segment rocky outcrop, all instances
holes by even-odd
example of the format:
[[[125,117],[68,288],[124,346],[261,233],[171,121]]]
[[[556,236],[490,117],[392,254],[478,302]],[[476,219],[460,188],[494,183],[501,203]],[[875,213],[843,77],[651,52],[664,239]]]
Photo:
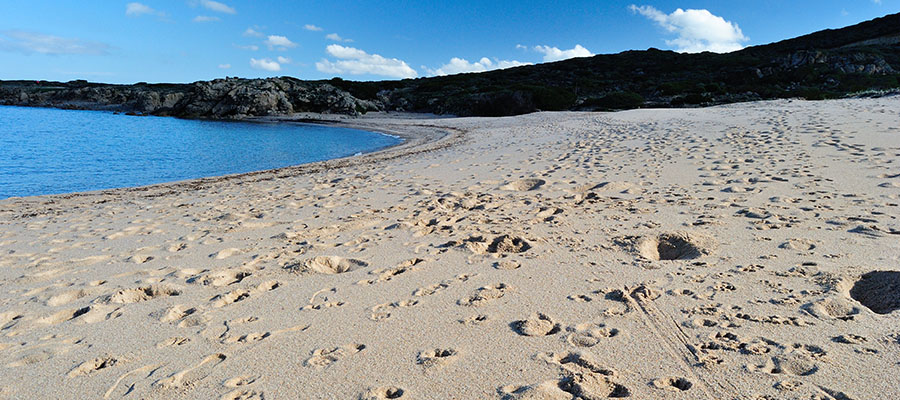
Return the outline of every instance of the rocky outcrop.
[[[818,50],[812,50],[810,51],[797,51],[781,59],[780,67],[786,69],[796,69],[805,66],[817,64],[826,66],[833,70],[846,74],[854,73],[870,75],[879,75],[894,74],[898,72],[890,66],[882,56],[875,54],[867,53],[831,54]]]
[[[11,105],[108,110],[145,114],[193,118],[240,119],[250,116],[287,115],[298,112],[333,113],[355,115],[363,112],[383,109],[383,105],[376,101],[361,100],[327,83],[315,82],[306,82],[291,78],[248,79],[229,78],[179,85],[112,85],[92,84],[82,81],[74,81],[66,83],[28,82],[4,82],[0,87],[0,104]]]

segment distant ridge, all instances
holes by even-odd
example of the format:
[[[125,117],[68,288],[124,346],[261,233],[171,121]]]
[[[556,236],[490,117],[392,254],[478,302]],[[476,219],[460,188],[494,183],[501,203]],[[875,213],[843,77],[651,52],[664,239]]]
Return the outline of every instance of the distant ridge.
[[[539,110],[608,110],[644,107],[674,107],[708,105],[765,99],[800,97],[810,99],[838,98],[861,93],[876,94],[900,89],[900,14],[892,14],[844,28],[824,30],[795,38],[724,54],[709,53],[685,54],[653,49],[634,51],[484,72],[396,81],[358,82],[337,78],[325,81],[303,81],[293,78],[246,79],[232,78],[188,84],[158,84],[110,85],[78,81],[66,82],[0,81],[0,104],[10,105],[97,109],[192,118],[240,119],[250,116],[285,115],[297,112],[320,112],[356,114],[372,111],[402,111],[460,115],[498,116],[522,114]]]

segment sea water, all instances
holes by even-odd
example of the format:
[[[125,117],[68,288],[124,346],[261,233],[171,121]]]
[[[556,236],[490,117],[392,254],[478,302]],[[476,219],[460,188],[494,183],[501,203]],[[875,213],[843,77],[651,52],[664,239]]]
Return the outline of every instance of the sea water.
[[[402,140],[392,136],[348,128],[292,123],[259,123],[188,120],[164,117],[118,115],[110,112],[0,106],[0,199],[11,197],[63,193],[145,185],[180,180],[277,168],[361,154],[397,144]]]

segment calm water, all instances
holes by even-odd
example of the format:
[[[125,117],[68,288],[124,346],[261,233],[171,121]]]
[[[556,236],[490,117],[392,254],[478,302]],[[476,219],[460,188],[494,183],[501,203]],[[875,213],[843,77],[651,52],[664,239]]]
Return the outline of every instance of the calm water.
[[[276,168],[342,157],[375,150],[399,143],[399,139],[381,134],[351,129],[303,124],[265,124],[186,120],[160,117],[139,117],[92,111],[78,111],[0,106],[0,199],[15,196],[62,193],[144,185],[179,180]]]

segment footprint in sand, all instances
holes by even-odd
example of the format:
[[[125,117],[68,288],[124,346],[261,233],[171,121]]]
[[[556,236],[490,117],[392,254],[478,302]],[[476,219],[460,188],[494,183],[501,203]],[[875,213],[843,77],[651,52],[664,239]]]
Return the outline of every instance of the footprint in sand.
[[[398,399],[402,399],[407,392],[401,388],[393,386],[383,386],[370,389],[360,396],[358,400],[375,400]]]
[[[59,306],[63,305],[68,304],[84,297],[90,296],[96,293],[92,290],[78,289],[57,294],[52,296],[46,300],[45,304],[49,306]]]
[[[459,356],[458,352],[453,349],[442,349],[438,348],[436,349],[421,351],[418,355],[417,360],[417,364],[422,365],[427,370],[434,370],[445,366],[455,361]]]
[[[539,313],[531,314],[526,320],[518,320],[511,323],[510,326],[517,334],[524,336],[547,336],[552,335],[560,331],[560,325],[556,323],[547,315]]]
[[[398,266],[390,268],[381,268],[373,270],[368,273],[371,275],[375,275],[376,277],[372,279],[368,279],[357,282],[357,285],[372,285],[378,283],[386,282],[391,280],[395,277],[404,273],[414,271],[420,270],[420,268],[415,266],[425,261],[419,258],[415,258],[413,259],[407,260],[399,264]]]
[[[596,345],[602,340],[617,336],[620,332],[617,328],[608,328],[605,324],[599,323],[584,323],[566,328],[571,333],[566,337],[566,341],[571,345],[579,347],[592,347]]]
[[[214,308],[220,308],[232,304],[243,301],[249,298],[253,295],[262,293],[273,290],[280,287],[280,283],[276,281],[266,281],[251,289],[236,289],[227,293],[218,295],[209,300]]]
[[[252,275],[252,273],[245,269],[230,269],[226,270],[188,278],[186,283],[198,283],[207,286],[221,287],[241,282],[244,279]]]
[[[252,390],[238,389],[227,393],[220,398],[222,400],[263,400],[266,398],[262,392]]]
[[[202,379],[210,374],[209,370],[215,367],[225,360],[227,356],[221,353],[217,353],[205,357],[201,362],[194,366],[178,372],[155,382],[153,385],[168,389],[172,389],[189,386],[193,383]]]
[[[117,364],[118,360],[112,357],[99,357],[86,361],[73,369],[67,374],[70,377],[89,375],[101,370],[111,367]]]
[[[328,367],[334,363],[343,359],[349,357],[358,353],[366,348],[366,346],[362,344],[350,344],[332,348],[322,348],[314,350],[311,357],[304,362],[304,366],[320,369]]]
[[[419,297],[430,296],[435,294],[451,286],[452,284],[460,282],[465,282],[476,275],[461,274],[451,279],[447,279],[438,283],[416,289],[413,293],[414,296]]]
[[[493,267],[499,270],[513,270],[517,269],[521,267],[521,262],[514,260],[501,260],[493,264]]]
[[[693,385],[691,381],[685,378],[681,377],[667,377],[654,380],[651,383],[651,385],[659,389],[678,392],[679,391],[686,391],[690,389]]]
[[[538,189],[546,183],[546,181],[542,179],[532,178],[525,179],[520,179],[509,183],[501,187],[501,189],[509,191],[530,191]]]
[[[808,239],[796,238],[792,238],[783,243],[779,245],[779,248],[788,250],[792,250],[804,252],[814,250],[817,246],[818,242],[813,240]]]
[[[230,388],[236,388],[250,385],[257,382],[261,377],[257,375],[246,375],[244,376],[240,376],[229,379],[224,382],[223,385]]]
[[[526,385],[522,386],[512,385],[503,386],[498,390],[502,400],[571,400],[573,397],[572,393],[567,392],[560,388],[560,381],[552,380],[533,385]]]
[[[302,274],[316,273],[323,274],[339,274],[348,272],[365,267],[369,264],[361,260],[346,258],[335,256],[319,256],[313,258],[307,259],[301,263],[288,263],[283,268],[292,272]]]
[[[409,299],[409,300],[379,304],[371,308],[371,312],[369,318],[375,321],[383,320],[391,317],[393,311],[402,308],[412,307],[418,304],[418,300]]]
[[[175,305],[166,310],[166,311],[157,317],[162,322],[174,322],[182,320],[184,318],[194,314],[199,310],[196,308],[183,305]]]
[[[483,314],[477,314],[479,315],[474,315],[457,321],[464,325],[471,326],[480,325],[484,323],[488,320],[488,316]]]
[[[667,260],[683,260],[694,259],[711,254],[716,247],[716,240],[704,234],[685,232],[674,232],[672,233],[664,233],[656,236],[630,237],[618,240],[619,243],[631,248],[643,258],[654,261]]]
[[[147,285],[129,289],[124,289],[120,290],[108,297],[108,302],[112,303],[125,304],[147,301],[162,296],[177,296],[181,294],[181,291],[173,287],[158,285]]]
[[[190,342],[190,339],[185,337],[173,337],[165,340],[161,342],[157,343],[156,347],[159,348],[179,346],[183,345]]]
[[[557,382],[558,388],[576,398],[593,399],[631,397],[630,389],[616,381],[618,375],[616,371],[602,366],[595,361],[587,353],[569,352],[560,354],[550,353],[544,353],[537,355],[538,359],[561,368],[564,377]],[[515,399],[524,397],[511,397]]]
[[[458,305],[477,307],[483,306],[492,301],[501,298],[514,290],[514,288],[503,283],[500,283],[495,285],[487,286],[477,289],[474,294],[462,299],[458,300]]]
[[[231,257],[238,254],[240,254],[243,252],[239,249],[235,248],[227,248],[219,251],[208,256],[217,260],[220,260]]]

